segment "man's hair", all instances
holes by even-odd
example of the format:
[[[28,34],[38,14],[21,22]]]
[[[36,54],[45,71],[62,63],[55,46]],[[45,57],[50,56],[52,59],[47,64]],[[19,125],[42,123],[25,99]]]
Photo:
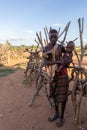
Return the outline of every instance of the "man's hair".
[[[50,29],[49,34],[49,39],[51,35],[56,35],[58,38],[58,33],[56,29]]]
[[[58,33],[56,29],[50,29],[49,33]]]

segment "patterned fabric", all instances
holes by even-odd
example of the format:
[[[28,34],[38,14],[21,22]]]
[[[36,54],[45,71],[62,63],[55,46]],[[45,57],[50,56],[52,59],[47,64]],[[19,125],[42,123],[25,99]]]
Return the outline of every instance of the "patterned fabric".
[[[68,87],[69,85],[68,80],[68,76],[66,75],[64,76],[59,76],[57,84],[56,93],[55,91],[55,96],[57,100],[57,102],[60,102],[68,100],[67,99]]]
[[[59,75],[59,77],[57,73],[56,73],[53,79],[53,80],[50,85],[50,96],[51,98],[55,98],[57,102],[62,102],[67,100],[68,87],[69,87],[68,79],[68,75]]]

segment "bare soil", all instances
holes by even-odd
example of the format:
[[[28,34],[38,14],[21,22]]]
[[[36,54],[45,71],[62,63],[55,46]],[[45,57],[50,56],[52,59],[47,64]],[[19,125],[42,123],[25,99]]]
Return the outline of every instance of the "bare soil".
[[[9,75],[4,77],[0,77],[0,130],[59,130],[57,129],[64,130],[87,130],[87,98],[83,97],[83,99],[81,105],[80,118],[79,123],[76,127],[73,123],[73,110],[72,105],[71,98],[69,95],[68,100],[65,113],[65,122],[63,127],[59,128],[56,127],[56,125],[55,121],[51,123],[49,122],[48,121],[48,116],[53,113],[54,109],[55,108],[50,108],[49,105],[47,98],[45,95],[44,91],[40,90],[40,95],[38,96],[37,97],[32,107],[29,107],[29,102],[31,99],[33,95],[34,91],[34,85],[29,84],[28,86],[27,86],[23,84],[24,76],[24,70],[20,69]],[[8,66],[12,68],[14,64],[15,63],[11,64]],[[72,83],[71,82],[70,87],[72,87]]]

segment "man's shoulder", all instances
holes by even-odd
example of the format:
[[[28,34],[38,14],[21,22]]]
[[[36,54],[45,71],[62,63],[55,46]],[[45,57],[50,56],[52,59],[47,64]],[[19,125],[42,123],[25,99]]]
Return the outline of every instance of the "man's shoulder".
[[[49,42],[48,44],[43,47],[43,52],[45,52],[49,50],[50,44]]]
[[[49,43],[45,46],[44,47],[44,48],[48,48],[48,49],[52,46],[51,43]]]
[[[62,49],[63,47],[64,49],[64,46],[60,44],[58,44],[58,47]]]
[[[65,47],[61,44],[56,43],[59,45],[57,46],[63,47]]]
[[[65,53],[66,51],[65,52],[65,47],[63,45],[59,44],[58,43],[58,47],[59,51]]]

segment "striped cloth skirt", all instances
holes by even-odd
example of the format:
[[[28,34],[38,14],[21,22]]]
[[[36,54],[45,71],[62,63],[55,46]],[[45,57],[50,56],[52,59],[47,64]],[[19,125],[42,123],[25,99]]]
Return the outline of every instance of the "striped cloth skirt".
[[[57,101],[55,102],[62,102],[67,100],[67,96],[69,84],[68,79],[68,75],[60,76],[62,75],[58,76],[55,80],[55,76],[54,78],[50,85],[50,97],[51,97]]]

